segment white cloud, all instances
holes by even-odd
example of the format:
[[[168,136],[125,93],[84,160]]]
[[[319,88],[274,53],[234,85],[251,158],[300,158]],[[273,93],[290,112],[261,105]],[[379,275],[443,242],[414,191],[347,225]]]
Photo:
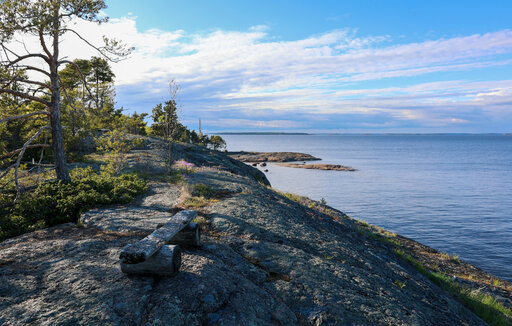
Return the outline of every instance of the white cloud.
[[[363,86],[366,81],[385,81],[392,78],[411,77],[443,72],[471,71],[496,66],[510,66],[512,50],[512,31],[508,30],[414,43],[390,45],[391,36],[357,37],[355,29],[336,30],[294,41],[277,41],[269,37],[267,25],[255,26],[244,32],[218,30],[206,33],[188,33],[182,30],[166,31],[155,29],[141,31],[137,28],[136,17],[130,16],[112,20],[100,26],[80,21],[73,27],[93,43],[101,45],[102,34],[117,38],[137,48],[131,57],[113,66],[119,91],[119,99],[124,105],[146,111],[165,97],[168,81],[173,77],[182,85],[184,102],[194,110],[231,112],[233,116],[228,119],[212,119],[212,125],[264,127],[307,128],[307,124],[270,117],[251,122],[238,114],[259,111],[285,112],[324,114],[388,115],[389,119],[412,120],[438,124],[460,124],[469,120],[459,114],[475,109],[494,118],[507,115],[512,101],[512,80],[479,82],[461,80],[433,82],[399,87],[369,88]],[[71,34],[65,37],[62,45],[63,55],[73,58],[86,58],[97,54]],[[30,47],[38,48],[37,42],[28,41]]]

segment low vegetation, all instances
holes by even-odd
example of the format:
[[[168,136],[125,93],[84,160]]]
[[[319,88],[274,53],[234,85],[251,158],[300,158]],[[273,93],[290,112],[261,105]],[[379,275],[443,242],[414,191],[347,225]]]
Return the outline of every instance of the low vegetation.
[[[75,221],[81,211],[97,205],[128,202],[146,186],[138,175],[119,175],[124,171],[130,150],[143,145],[141,138],[128,136],[128,134],[163,138],[167,155],[167,174],[172,183],[183,183],[187,175],[193,173],[194,166],[186,162],[175,168],[171,168],[175,162],[172,153],[173,146],[176,142],[191,143],[217,150],[224,149],[227,143],[219,136],[209,136],[189,129],[178,120],[177,84],[172,83],[171,99],[154,107],[151,116],[153,123],[150,127],[146,122],[148,113],[126,115],[122,109],[115,109],[115,76],[107,60],[97,57],[78,59],[63,65],[59,73],[61,85],[61,115],[63,135],[63,144],[67,160],[65,175],[71,163],[79,163],[83,166],[101,166],[101,172],[95,172],[91,169],[75,169],[70,176],[63,178],[56,174],[55,155],[51,149],[52,135],[48,127],[48,116],[41,113],[43,109],[37,101],[21,101],[11,93],[1,93],[0,101],[0,240],[34,230],[66,222]],[[201,202],[197,199],[191,206],[202,206]],[[142,174],[149,171],[138,171]]]
[[[205,184],[201,183],[197,183],[199,184],[195,184],[192,188],[191,195],[195,197],[203,197],[208,199],[213,197],[215,193],[213,189],[209,186]]]
[[[491,326],[501,326],[512,325],[512,310],[506,307],[490,295],[477,291],[473,291],[460,285],[448,275],[443,273],[429,270],[424,265],[417,261],[400,249],[396,249],[393,251],[417,270],[428,278],[437,285],[457,298],[462,303]]]
[[[420,262],[411,257],[407,252],[407,248],[402,245],[397,234],[390,232],[361,220],[355,220],[355,230],[362,235],[386,243],[393,249],[394,253],[403,259],[437,285],[455,297],[460,302],[490,325],[493,326],[499,326],[512,325],[512,310],[508,308],[498,301],[492,296],[477,290],[473,290],[458,283],[453,276],[439,271],[438,268],[429,268]],[[291,200],[307,207],[309,207],[331,216],[336,219],[336,215],[331,214],[330,208],[326,204],[324,200],[318,202],[308,198],[291,193],[285,193],[276,191]],[[442,261],[447,261],[453,263],[461,263],[459,258],[456,254],[438,253],[436,257]],[[395,279],[394,285],[402,289],[406,287],[406,283]],[[504,285],[499,280],[493,279],[489,284],[498,287]],[[467,275],[464,279],[473,279],[472,275]],[[332,257],[326,257],[326,259],[332,259]]]
[[[188,208],[199,209],[204,207],[210,204],[215,203],[227,196],[231,195],[230,191],[221,190],[217,190],[210,187],[210,186],[203,183],[199,183],[191,185],[185,183],[182,188],[180,204],[184,208]]]
[[[114,176],[106,172],[97,172],[90,168],[76,169],[71,172],[72,181],[66,184],[56,181],[42,183],[33,191],[23,196],[12,206],[8,205],[11,199],[6,196],[2,197],[0,213],[0,241],[7,238],[35,230],[68,222],[76,222],[80,213],[95,206],[118,203],[122,204],[130,202],[139,194],[143,193],[146,189],[146,182],[134,174],[126,174],[118,176]]]

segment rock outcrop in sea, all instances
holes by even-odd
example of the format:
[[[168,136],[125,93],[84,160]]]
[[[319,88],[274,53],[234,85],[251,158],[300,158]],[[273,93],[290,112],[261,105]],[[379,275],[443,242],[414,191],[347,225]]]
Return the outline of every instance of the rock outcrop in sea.
[[[293,152],[228,152],[227,155],[233,158],[243,162],[259,163],[260,162],[281,162],[304,161],[311,161],[322,160],[309,154]]]

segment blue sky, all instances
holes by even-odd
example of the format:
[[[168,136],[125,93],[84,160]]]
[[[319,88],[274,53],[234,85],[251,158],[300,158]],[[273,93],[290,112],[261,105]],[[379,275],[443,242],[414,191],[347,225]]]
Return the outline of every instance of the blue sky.
[[[152,107],[168,98],[167,83],[173,77],[180,85],[181,118],[189,127],[197,128],[197,119],[201,117],[205,131],[401,132],[512,132],[512,1],[237,1],[107,1],[106,13],[112,21],[100,30],[138,48],[130,58],[113,66],[117,76],[117,103],[129,112],[150,112]]]

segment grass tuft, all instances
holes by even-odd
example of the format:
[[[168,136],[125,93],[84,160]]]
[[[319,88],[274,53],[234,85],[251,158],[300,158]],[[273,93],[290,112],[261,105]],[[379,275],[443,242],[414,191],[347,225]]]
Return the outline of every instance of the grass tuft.
[[[437,285],[455,297],[469,309],[485,321],[492,326],[508,326],[512,325],[512,310],[506,307],[490,295],[476,291],[472,291],[461,286],[449,276],[443,273],[430,271],[423,265],[415,260],[410,256],[406,254],[400,248],[393,251],[402,258]]]
[[[406,286],[406,282],[402,282],[398,280],[396,280],[392,283],[395,285],[399,288],[402,289]]]

